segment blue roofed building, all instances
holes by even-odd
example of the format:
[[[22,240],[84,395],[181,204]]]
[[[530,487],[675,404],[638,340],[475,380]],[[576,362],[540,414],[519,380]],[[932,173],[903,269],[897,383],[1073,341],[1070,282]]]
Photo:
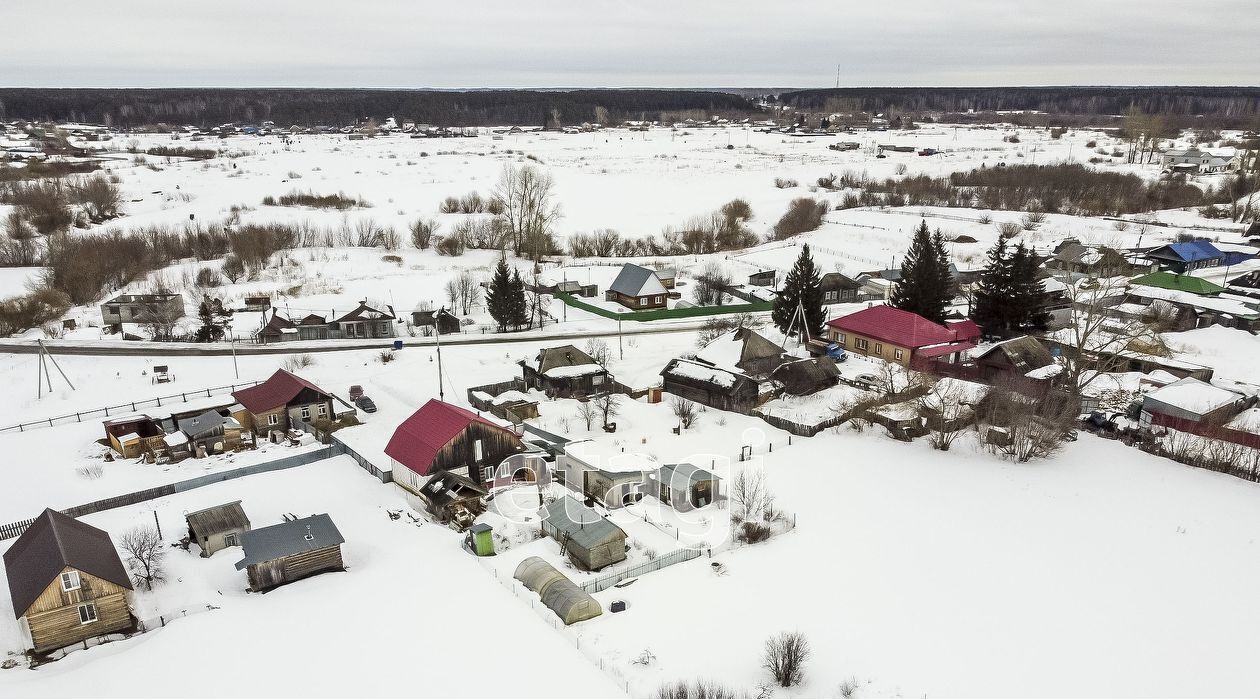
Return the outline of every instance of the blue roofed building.
[[[1182,274],[1198,269],[1220,266],[1225,263],[1226,255],[1210,241],[1203,239],[1191,241],[1167,244],[1146,252],[1146,258],[1158,264],[1164,269]]]

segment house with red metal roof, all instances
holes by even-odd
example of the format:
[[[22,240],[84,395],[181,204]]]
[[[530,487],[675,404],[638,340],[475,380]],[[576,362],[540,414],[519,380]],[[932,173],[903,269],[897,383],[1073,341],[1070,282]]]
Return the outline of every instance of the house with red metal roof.
[[[827,338],[847,351],[909,366],[918,360],[949,358],[948,361],[958,361],[960,353],[975,347],[980,335],[980,328],[972,320],[948,321],[944,326],[911,312],[884,305],[877,305],[829,321],[826,325]]]
[[[334,416],[333,396],[312,383],[283,369],[279,369],[263,383],[232,393],[240,407],[233,410],[233,415],[243,428],[259,435],[264,435],[274,431],[282,432],[298,425],[320,419],[332,420]]]
[[[465,476],[475,483],[490,482],[499,464],[508,457],[524,451],[525,447],[516,432],[463,408],[437,400],[431,399],[398,426],[385,448],[385,454],[391,459],[393,481],[409,493],[423,498],[422,488],[434,473],[447,471]]]

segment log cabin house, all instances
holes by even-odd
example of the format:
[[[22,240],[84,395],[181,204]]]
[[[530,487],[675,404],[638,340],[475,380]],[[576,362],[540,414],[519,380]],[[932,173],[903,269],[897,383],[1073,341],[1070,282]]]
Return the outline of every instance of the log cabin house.
[[[563,398],[585,397],[606,391],[610,380],[609,372],[593,358],[572,344],[541,349],[532,364],[524,359],[518,362],[522,368],[524,382],[528,387],[544,391],[548,396]]]
[[[235,564],[236,570],[246,570],[251,591],[262,591],[325,572],[344,570],[341,545],[346,542],[328,514],[317,514],[306,518],[294,519],[276,525],[244,532],[240,539],[246,557]]]
[[[414,499],[421,496],[420,490],[430,475],[440,471],[450,471],[466,477],[476,483],[483,484],[493,479],[497,467],[505,458],[524,451],[525,447],[515,432],[465,409],[440,401],[431,399],[396,428],[384,451],[390,457],[393,481]],[[414,508],[418,504],[409,498]]]
[[[233,396],[240,406],[232,415],[243,429],[258,435],[265,435],[274,431],[286,431],[298,425],[320,419],[333,420],[334,416],[333,396],[312,383],[283,369],[279,369],[274,374],[261,384],[234,392]]]
[[[107,532],[47,508],[4,554],[3,559],[15,616],[24,620],[34,651],[44,653],[110,633],[128,630],[135,625],[126,599],[132,586],[127,572]]]
[[[667,307],[668,291],[666,286],[653,270],[626,262],[604,295],[606,300],[615,302],[633,310],[663,309]]]

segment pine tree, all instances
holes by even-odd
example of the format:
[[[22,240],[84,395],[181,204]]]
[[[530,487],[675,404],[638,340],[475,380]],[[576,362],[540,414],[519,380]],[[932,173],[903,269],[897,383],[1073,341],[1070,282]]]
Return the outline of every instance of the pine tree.
[[[525,293],[525,286],[518,270],[514,270],[511,280],[511,288],[509,321],[511,325],[518,329],[527,326],[530,322],[528,305]]]
[[[802,245],[801,252],[793,267],[787,274],[782,289],[774,302],[771,319],[781,332],[787,333],[789,329],[798,333],[801,329],[800,319],[796,317],[799,309],[804,309],[805,327],[813,337],[821,333],[825,317],[822,302],[823,298],[820,275],[814,264],[808,245]]]
[[[198,314],[201,325],[196,332],[196,339],[200,342],[211,342],[221,340],[226,334],[232,315],[232,310],[223,308],[222,300],[206,296],[199,305]]]
[[[895,285],[890,300],[892,306],[915,313],[934,322],[943,323],[945,318],[945,309],[953,297],[951,276],[949,269],[949,257],[940,231],[930,232],[924,219],[916,230],[913,241],[901,266],[901,277]]]
[[[498,327],[500,332],[504,332],[513,319],[513,286],[505,255],[500,258],[490,282],[486,297],[487,310]]]
[[[1008,328],[1013,291],[1012,284],[1013,279],[1011,261],[1005,238],[1000,237],[988,254],[988,262],[977,283],[974,293],[974,301],[971,317],[987,334],[1000,335]]]

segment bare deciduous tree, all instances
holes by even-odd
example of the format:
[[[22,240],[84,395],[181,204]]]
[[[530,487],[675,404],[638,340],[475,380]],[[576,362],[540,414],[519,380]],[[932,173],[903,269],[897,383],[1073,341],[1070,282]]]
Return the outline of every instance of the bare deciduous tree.
[[[679,420],[680,424],[683,429],[689,429],[698,417],[695,403],[680,396],[673,396],[671,400],[671,405],[673,413]]]
[[[739,471],[732,484],[731,493],[731,501],[735,507],[734,514],[735,519],[744,521],[761,519],[765,513],[767,506],[774,500],[769,488],[764,471],[752,468],[746,468]]]
[[[165,553],[166,546],[156,528],[150,525],[142,525],[133,528],[124,533],[120,539],[120,547],[128,556],[128,561],[135,584],[151,591],[155,583],[162,582],[165,578],[162,563]]]
[[[612,364],[613,358],[611,350],[607,342],[601,339],[595,338],[588,340],[583,350],[602,367],[607,368]]]
[[[607,427],[610,423],[610,419],[617,416],[620,411],[620,395],[610,392],[606,392],[591,398],[602,416],[603,426]]]
[[[943,379],[934,384],[919,401],[919,413],[931,431],[929,441],[933,448],[947,452],[968,423],[968,418],[974,418],[974,410],[963,384],[957,380]]]
[[[540,248],[550,234],[551,228],[561,216],[560,205],[552,203],[553,181],[549,175],[530,165],[518,167],[507,165],[502,172],[495,190],[495,198],[502,203],[502,211],[500,215],[505,222],[513,244],[513,252],[519,256],[524,248],[536,262],[546,251]]]
[[[579,402],[577,413],[584,423],[587,431],[591,430],[595,419],[599,414],[599,410],[592,400],[587,400]]]
[[[763,666],[781,687],[790,687],[800,683],[804,676],[804,664],[810,658],[811,652],[810,646],[805,636],[799,632],[784,632],[767,639],[763,659]]]
[[[412,243],[416,248],[421,250],[428,249],[438,228],[437,222],[431,219],[420,218],[410,223],[409,227]]]

